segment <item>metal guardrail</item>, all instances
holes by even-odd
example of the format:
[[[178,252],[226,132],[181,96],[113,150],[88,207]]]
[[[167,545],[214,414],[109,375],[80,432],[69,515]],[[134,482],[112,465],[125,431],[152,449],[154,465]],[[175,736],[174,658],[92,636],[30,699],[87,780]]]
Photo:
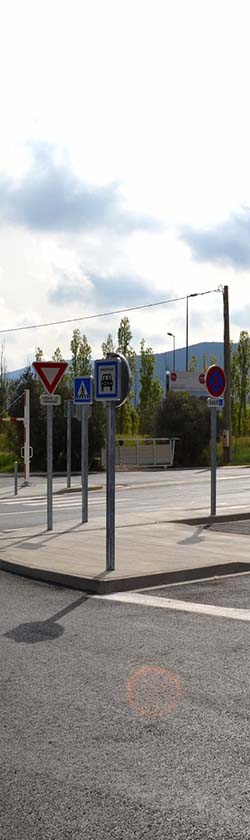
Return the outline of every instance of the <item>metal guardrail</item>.
[[[175,451],[175,445],[177,438],[153,438],[142,441],[138,439],[127,439],[116,441],[115,462],[117,466],[133,466],[137,467],[144,466],[173,466]],[[106,468],[106,449],[102,449],[101,456],[102,467]]]

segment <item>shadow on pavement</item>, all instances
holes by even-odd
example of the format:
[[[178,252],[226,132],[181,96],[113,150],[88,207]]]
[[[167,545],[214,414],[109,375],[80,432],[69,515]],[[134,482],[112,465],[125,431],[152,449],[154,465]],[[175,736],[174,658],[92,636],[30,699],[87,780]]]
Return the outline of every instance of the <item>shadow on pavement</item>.
[[[202,533],[204,529],[204,526],[198,526],[195,532],[190,536],[185,538],[185,539],[178,541],[178,544],[181,545],[195,544],[203,542],[205,538]]]
[[[88,600],[88,595],[83,595],[75,601],[67,606],[45,621],[31,622],[24,623],[19,625],[6,633],[4,636],[18,643],[20,642],[24,643],[33,644],[37,642],[49,641],[53,641],[61,636],[64,632],[64,627],[56,622],[60,619],[77,608]]]

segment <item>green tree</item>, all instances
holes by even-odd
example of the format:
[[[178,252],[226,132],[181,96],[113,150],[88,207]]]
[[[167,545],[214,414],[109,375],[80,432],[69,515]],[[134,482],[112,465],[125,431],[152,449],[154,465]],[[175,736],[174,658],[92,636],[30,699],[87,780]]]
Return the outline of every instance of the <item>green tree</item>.
[[[64,361],[63,358],[60,347],[57,347],[52,356],[52,360],[57,362]]]
[[[204,351],[202,354],[202,371],[205,373],[207,369],[206,354]]]
[[[237,349],[232,358],[232,383],[234,406],[237,405],[237,431],[238,435],[247,432],[247,403],[250,387],[249,379],[250,365],[250,341],[248,331],[241,331]]]
[[[5,410],[7,406],[8,386],[7,367],[7,363],[5,353],[5,343],[4,340],[1,344],[0,353],[0,414]]]
[[[103,357],[106,358],[109,353],[111,353],[115,352],[115,347],[112,336],[109,332],[106,342],[103,342],[101,346],[102,347]]]
[[[155,360],[154,354],[152,348],[145,346],[145,340],[142,338],[141,345],[140,386],[139,405],[140,429],[141,433],[151,433],[154,420],[154,414],[163,396],[163,392],[159,380],[154,378]]]
[[[132,349],[131,347],[132,333],[129,320],[127,316],[121,319],[120,325],[118,329],[118,342],[117,351],[123,354],[127,358]]]
[[[154,433],[159,437],[174,437],[178,438],[176,445],[175,463],[180,466],[187,466],[192,467],[196,465],[202,465],[209,462],[210,420],[210,413],[206,400],[193,397],[188,394],[179,393],[170,391],[167,396],[158,407],[155,417]],[[218,438],[221,432],[222,420],[218,415],[217,424],[217,432]]]
[[[39,347],[36,347],[35,352],[35,361],[42,361],[44,358],[43,350]]]
[[[117,352],[125,356],[128,362],[130,368],[132,380],[129,397],[121,408],[117,409],[116,418],[116,429],[118,434],[123,435],[135,434],[138,432],[139,424],[139,420],[137,411],[134,405],[134,385],[136,358],[136,354],[131,344],[132,338],[133,338],[129,320],[127,316],[122,318],[118,329],[117,340],[118,338]]]
[[[92,349],[87,340],[86,334],[81,335],[80,329],[74,329],[71,342],[70,347],[72,355],[71,362],[71,369],[73,377],[86,375],[87,376],[91,374],[91,359]]]
[[[198,369],[198,362],[197,357],[196,355],[192,355],[189,365],[189,371],[192,372],[197,371]]]

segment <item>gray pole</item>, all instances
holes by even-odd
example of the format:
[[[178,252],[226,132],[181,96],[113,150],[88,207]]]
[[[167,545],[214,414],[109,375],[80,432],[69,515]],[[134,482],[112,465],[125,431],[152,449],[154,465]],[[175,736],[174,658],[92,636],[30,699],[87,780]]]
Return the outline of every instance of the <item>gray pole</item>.
[[[214,405],[210,408],[211,416],[211,516],[216,516],[216,455],[216,439],[217,417],[217,409]]]
[[[19,462],[15,461],[14,466],[14,495],[17,495],[18,493],[18,463]]]
[[[110,402],[107,405],[107,455],[106,478],[106,571],[112,571],[115,569],[115,414],[116,408],[114,403]]]
[[[67,400],[67,488],[71,488],[71,418],[72,412],[71,410],[72,402],[71,400]]]
[[[53,470],[53,405],[47,405],[47,530],[49,531],[53,529],[53,521],[52,498],[52,492]]]
[[[175,371],[176,370],[175,365],[175,335],[173,335],[173,371]]]
[[[81,410],[81,472],[82,494],[82,523],[88,522],[88,406],[82,405]]]

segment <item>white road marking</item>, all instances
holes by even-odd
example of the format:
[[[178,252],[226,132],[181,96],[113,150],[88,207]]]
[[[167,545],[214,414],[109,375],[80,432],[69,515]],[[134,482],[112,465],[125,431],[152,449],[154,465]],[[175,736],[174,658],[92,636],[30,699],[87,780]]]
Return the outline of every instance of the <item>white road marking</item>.
[[[131,593],[116,593],[104,596],[94,596],[107,600],[115,601],[121,603],[135,604],[141,606],[159,608],[177,611],[193,613],[210,616],[250,622],[250,610],[243,609],[229,608],[199,603],[196,603],[141,594],[137,592]]]

